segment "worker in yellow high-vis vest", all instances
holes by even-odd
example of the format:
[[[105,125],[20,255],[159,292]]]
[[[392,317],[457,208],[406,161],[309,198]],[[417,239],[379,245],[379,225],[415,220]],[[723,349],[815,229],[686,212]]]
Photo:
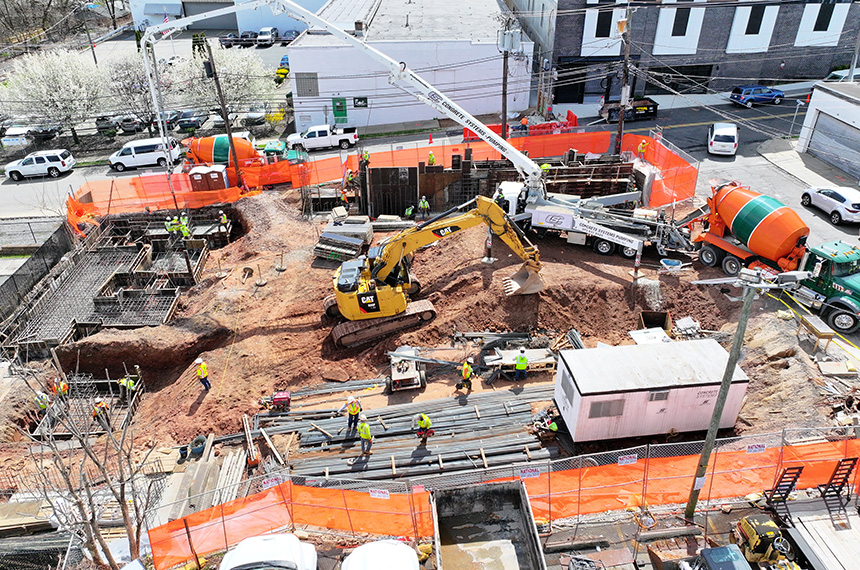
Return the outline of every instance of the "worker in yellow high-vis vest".
[[[372,454],[371,448],[373,442],[373,438],[365,415],[361,414],[359,418],[358,431],[361,441],[361,447],[362,455],[368,455]]]
[[[525,349],[521,347],[520,350],[515,359],[515,381],[525,380],[528,362],[528,358],[525,353]]]

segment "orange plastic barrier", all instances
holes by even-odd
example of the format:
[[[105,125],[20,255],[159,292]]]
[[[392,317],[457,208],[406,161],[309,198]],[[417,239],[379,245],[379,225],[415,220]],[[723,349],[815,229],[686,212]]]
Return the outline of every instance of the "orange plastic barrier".
[[[645,160],[660,169],[660,176],[653,181],[649,203],[649,207],[658,207],[691,198],[695,193],[698,169],[651,137],[634,134],[625,134],[622,138],[622,151],[630,151],[638,156],[638,147],[643,139],[648,143],[644,155]]]
[[[363,532],[393,536],[423,537],[434,534],[428,493],[421,486],[412,486],[412,493],[359,491],[298,485],[288,481],[265,491],[193,514],[185,518],[194,548],[201,555],[224,549],[248,537],[287,527],[292,523],[349,532]],[[533,472],[524,481],[535,517],[550,520],[637,506],[644,500],[649,505],[686,503],[699,455],[643,458],[627,455],[629,462],[550,471],[547,464],[536,464],[541,474]],[[860,456],[860,439],[780,447],[752,446],[736,451],[720,451],[712,456],[700,501],[742,496],[770,488],[783,467],[798,465],[804,467],[797,489],[811,488],[827,483],[839,459]],[[150,529],[149,534],[155,568],[162,570],[183,563],[192,557],[184,523],[181,519]],[[513,480],[513,476],[492,479],[496,481]],[[858,484],[860,474],[855,473],[854,486]]]

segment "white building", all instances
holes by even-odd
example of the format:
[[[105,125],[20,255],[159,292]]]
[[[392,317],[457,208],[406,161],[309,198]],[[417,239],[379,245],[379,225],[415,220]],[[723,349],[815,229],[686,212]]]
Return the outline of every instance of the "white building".
[[[331,0],[316,14],[346,30],[356,30],[368,44],[396,60],[401,61],[434,87],[473,114],[501,114],[502,56],[497,46],[498,21],[494,17],[504,9],[496,0],[471,0],[467,2],[448,0]],[[293,100],[297,130],[302,131],[311,125],[330,124],[358,127],[398,123],[410,123],[445,117],[388,82],[387,67],[351,45],[322,31],[313,29],[299,36],[288,48],[293,86]],[[508,94],[508,111],[515,114],[529,107],[532,42],[526,39],[521,46],[523,54],[509,59]]]
[[[700,340],[561,351],[559,359],[554,395],[556,404],[575,442],[606,440],[679,432],[702,431],[708,428],[729,354],[713,339]],[[744,372],[736,366],[719,428],[733,428],[749,382]]]
[[[798,152],[806,152],[850,174],[856,178],[860,178],[860,82],[835,82],[833,83],[819,83],[815,85],[798,142],[797,148]]]
[[[129,5],[136,28],[142,29],[148,25],[160,24],[166,15],[170,20],[196,15],[242,3],[238,1],[228,0],[129,0]],[[241,10],[236,13],[200,21],[187,28],[193,30],[223,30],[229,32],[238,32],[246,30],[257,31],[264,27],[272,26],[282,30],[307,30],[307,25],[302,21],[293,19],[285,14],[275,16],[269,7],[259,7],[255,9]],[[313,12],[317,11],[325,4],[325,0],[293,0],[299,5]]]

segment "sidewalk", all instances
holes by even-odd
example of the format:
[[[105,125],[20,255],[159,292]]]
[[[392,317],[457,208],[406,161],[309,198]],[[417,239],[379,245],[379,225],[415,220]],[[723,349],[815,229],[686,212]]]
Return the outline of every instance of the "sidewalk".
[[[858,181],[844,172],[807,153],[798,153],[795,149],[797,140],[771,139],[760,144],[756,150],[759,154],[778,168],[809,186],[838,186],[857,187]]]

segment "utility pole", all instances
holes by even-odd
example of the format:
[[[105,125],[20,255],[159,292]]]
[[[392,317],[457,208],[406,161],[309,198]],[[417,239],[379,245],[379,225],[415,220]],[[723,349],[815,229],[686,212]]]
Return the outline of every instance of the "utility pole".
[[[629,67],[630,45],[630,27],[632,15],[632,10],[628,4],[625,19],[617,21],[618,30],[621,34],[622,40],[624,43],[624,62],[618,122],[614,152],[617,155],[621,153],[624,119],[624,115],[628,105],[629,93]]]
[[[709,461],[715,442],[722,414],[731,385],[735,369],[739,358],[756,288],[746,285],[741,312],[726,366],[712,416],[691,490],[685,512],[685,518],[689,521],[693,521],[700,491],[703,487]]]
[[[503,52],[503,67],[502,90],[502,130],[501,135],[503,139],[507,139],[507,88],[509,68],[509,53],[511,45],[511,39],[510,28],[511,20],[510,16],[505,16],[504,27],[501,33],[501,45]]]
[[[89,29],[88,30],[86,8],[82,18],[84,27],[89,44],[90,50],[91,50],[95,65],[97,66],[98,64],[95,51],[94,46]]]
[[[239,165],[237,154],[232,134],[232,129],[226,104],[221,87],[214,60],[211,46],[208,41],[204,40],[208,55],[208,64],[207,75],[211,74],[214,81],[222,115],[224,119],[228,138],[228,141],[237,177],[237,185],[241,186],[243,182],[242,175]]]
[[[169,159],[170,155],[169,150],[168,132],[162,111],[163,107],[160,78],[156,61],[156,56],[154,50],[154,44],[150,42],[143,45],[144,67],[145,65],[146,74],[150,84],[150,92],[159,128],[159,132],[167,160],[167,182],[177,213],[179,212],[178,204],[171,178],[173,167],[173,162]],[[150,57],[153,63],[150,69]]]
[[[860,57],[860,25],[858,25],[858,33],[851,65],[849,74],[848,79],[850,81],[860,81],[860,77],[857,77],[858,69],[858,57]]]

